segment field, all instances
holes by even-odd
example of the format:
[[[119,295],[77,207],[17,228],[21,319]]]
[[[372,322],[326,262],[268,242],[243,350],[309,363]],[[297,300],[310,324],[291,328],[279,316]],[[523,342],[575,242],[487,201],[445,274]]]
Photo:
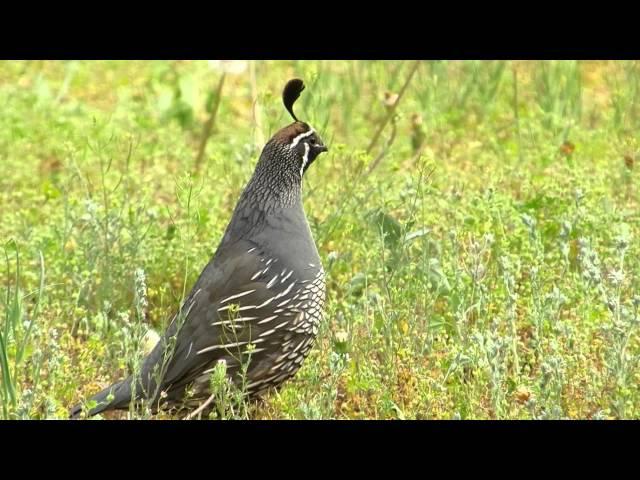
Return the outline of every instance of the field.
[[[258,403],[233,403],[234,390],[221,378],[211,379],[222,395],[214,418],[291,419],[613,419],[640,418],[640,209],[640,62],[261,61],[257,62],[158,61],[0,62],[0,239],[3,259],[0,280],[0,419],[67,418],[67,408],[128,374],[164,328],[216,248],[239,195],[264,145],[273,133],[291,121],[279,97],[286,80],[298,75],[308,85],[296,106],[297,116],[313,125],[330,148],[305,174],[304,205],[327,275],[327,310],[317,343],[296,377]],[[133,409],[99,418],[179,418]]]

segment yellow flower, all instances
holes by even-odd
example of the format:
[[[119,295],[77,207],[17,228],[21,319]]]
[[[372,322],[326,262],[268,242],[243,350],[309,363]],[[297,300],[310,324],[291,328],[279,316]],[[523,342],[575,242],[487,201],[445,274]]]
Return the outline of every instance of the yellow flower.
[[[400,329],[403,334],[407,334],[409,330],[409,326],[407,322],[404,319],[400,321],[399,324]]]
[[[70,251],[68,252],[74,251],[77,245],[73,237],[71,237],[66,243],[64,247],[66,251]]]

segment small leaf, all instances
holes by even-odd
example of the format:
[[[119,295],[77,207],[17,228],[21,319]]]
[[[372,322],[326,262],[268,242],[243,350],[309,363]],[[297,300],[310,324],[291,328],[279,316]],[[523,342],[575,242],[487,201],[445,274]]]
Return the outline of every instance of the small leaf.
[[[170,241],[171,240],[175,237],[177,231],[177,227],[173,224],[171,224],[167,227],[166,240]]]
[[[367,278],[365,274],[360,272],[353,277],[349,283],[349,293],[355,296],[359,296],[362,294],[367,282]]]
[[[427,227],[420,229],[405,235],[405,242],[409,242],[417,238],[421,237],[425,235],[430,231]]]
[[[402,237],[402,233],[403,229],[400,223],[392,216],[380,210],[377,210],[370,214],[371,221],[379,230],[384,236],[385,240],[390,242],[391,244],[396,245]]]
[[[432,286],[432,290],[436,290],[440,289],[446,293],[448,293],[451,289],[450,285],[446,276],[442,270],[439,263],[438,259],[431,258],[429,261],[429,266],[428,273],[427,277]]]

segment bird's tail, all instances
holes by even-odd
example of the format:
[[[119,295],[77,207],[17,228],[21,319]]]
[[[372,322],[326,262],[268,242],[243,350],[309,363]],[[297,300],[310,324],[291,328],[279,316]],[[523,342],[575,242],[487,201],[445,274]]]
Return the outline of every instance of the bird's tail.
[[[96,406],[89,410],[87,414],[90,417],[108,410],[127,408],[131,400],[131,387],[132,377],[129,377],[124,380],[110,386],[88,399],[85,403],[96,402]],[[71,419],[78,419],[85,408],[83,403],[75,405],[69,412]]]

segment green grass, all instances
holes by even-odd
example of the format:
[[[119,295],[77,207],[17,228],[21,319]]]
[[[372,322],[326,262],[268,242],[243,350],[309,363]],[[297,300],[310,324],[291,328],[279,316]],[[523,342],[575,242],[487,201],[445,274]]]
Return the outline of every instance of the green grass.
[[[296,377],[259,404],[237,406],[236,394],[218,370],[211,379],[219,400],[216,418],[417,418],[421,419],[640,418],[640,297],[639,200],[640,62],[358,62],[274,61],[249,63],[242,72],[225,72],[205,62],[28,62],[0,62],[0,235],[4,262],[0,285],[0,418],[66,418],[68,407],[131,372],[143,354],[147,330],[161,332],[217,246],[233,208],[266,140],[290,120],[279,99],[284,83],[295,74],[308,84],[296,107],[297,116],[313,125],[331,149],[305,175],[305,208],[327,272],[328,306],[317,344]],[[393,112],[393,95],[409,80]],[[131,411],[123,417],[148,418],[148,413]]]

